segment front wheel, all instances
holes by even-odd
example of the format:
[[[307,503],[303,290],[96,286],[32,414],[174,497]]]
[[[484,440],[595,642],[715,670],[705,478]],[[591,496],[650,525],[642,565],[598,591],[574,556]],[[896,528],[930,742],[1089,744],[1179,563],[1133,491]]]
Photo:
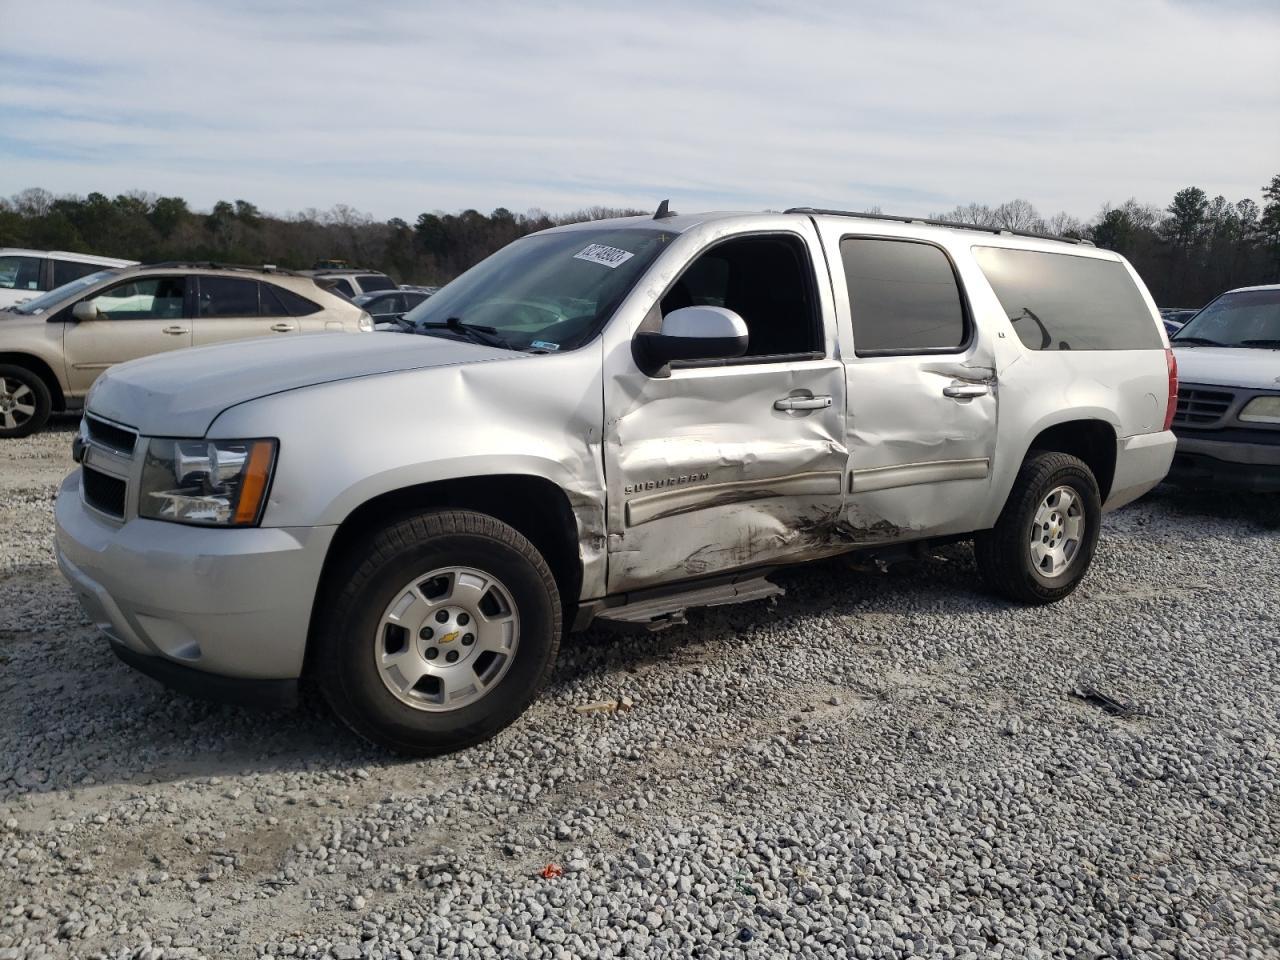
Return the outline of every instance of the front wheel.
[[[995,527],[975,537],[975,554],[981,575],[991,588],[1013,600],[1030,604],[1044,604],[1060,600],[1074,591],[1090,566],[1096,547],[1101,521],[1101,505],[1097,482],[1088,466],[1078,458],[1061,452],[1033,452],[1024,463]]]
[[[314,668],[321,691],[339,717],[367,740],[402,753],[421,756],[450,752],[488,739],[515,720],[536,697],[549,675],[557,653],[561,630],[560,602],[555,582],[542,556],[521,533],[491,517],[470,511],[431,511],[389,524],[349,555],[339,577],[340,591],[321,611]]]

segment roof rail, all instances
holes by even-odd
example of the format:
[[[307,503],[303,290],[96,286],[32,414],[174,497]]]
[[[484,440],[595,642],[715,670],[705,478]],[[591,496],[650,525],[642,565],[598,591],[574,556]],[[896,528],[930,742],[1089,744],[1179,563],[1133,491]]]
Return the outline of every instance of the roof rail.
[[[220,270],[287,275],[299,275],[294,271],[269,264],[256,266],[252,265],[232,264],[213,261],[191,261],[177,260],[139,264],[141,269],[201,269]]]
[[[1093,242],[1083,238],[1075,238],[968,223],[942,220],[929,218],[867,213],[808,207],[792,207],[783,212],[789,214],[827,215],[904,223],[916,223],[939,227],[970,230],[998,235],[1016,236],[1061,242],[1079,245],[1094,246]]]

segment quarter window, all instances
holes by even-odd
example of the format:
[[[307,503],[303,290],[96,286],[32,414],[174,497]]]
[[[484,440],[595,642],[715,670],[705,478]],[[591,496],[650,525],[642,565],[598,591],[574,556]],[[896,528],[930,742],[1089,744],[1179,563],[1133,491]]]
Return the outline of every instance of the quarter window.
[[[855,352],[859,355],[953,352],[961,349],[967,340],[966,313],[955,273],[947,256],[940,248],[925,243],[874,238],[845,237],[840,246],[847,285],[854,333]]]
[[[993,247],[974,247],[974,255],[1024,346],[1033,350],[1113,350],[1156,349],[1164,346],[1155,319],[1123,262],[1071,254]]]
[[[41,275],[42,259],[34,257],[9,255],[0,257],[0,288],[7,289],[37,291],[41,289]]]
[[[263,283],[264,299],[267,291],[279,300],[288,314],[296,317],[305,316],[319,312],[322,308],[312,301],[286,288],[269,283]]]

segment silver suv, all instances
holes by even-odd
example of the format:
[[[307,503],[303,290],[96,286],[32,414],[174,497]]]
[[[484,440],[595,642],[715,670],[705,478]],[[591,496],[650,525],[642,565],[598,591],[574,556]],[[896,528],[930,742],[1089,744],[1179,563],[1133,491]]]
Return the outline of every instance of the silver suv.
[[[1091,563],[1103,514],[1149,491],[1170,468],[1176,376],[1154,304],[1123,258],[1082,245],[999,232],[805,209],[776,214],[658,215],[560,227],[513,242],[407,314],[415,333],[246,344],[141,361],[109,371],[91,393],[77,452],[82,462],[56,498],[57,552],[61,568],[121,659],[191,693],[241,700],[287,702],[307,674],[342,718],[367,739],[414,755],[453,750],[488,738],[518,717],[548,679],[563,632],[599,621],[652,630],[679,623],[686,608],[750,601],[780,592],[768,576],[778,567],[856,550],[885,552],[971,538],[980,572],[998,593],[1035,605],[1070,595]]]
[[[0,311],[0,438],[22,437],[41,428],[53,412],[78,409],[95,379],[115,363],[189,347],[257,337],[285,337],[308,332],[372,332],[371,316],[342,297],[326,291],[310,279],[284,271],[189,263],[165,263],[97,271],[80,277],[42,295]]]

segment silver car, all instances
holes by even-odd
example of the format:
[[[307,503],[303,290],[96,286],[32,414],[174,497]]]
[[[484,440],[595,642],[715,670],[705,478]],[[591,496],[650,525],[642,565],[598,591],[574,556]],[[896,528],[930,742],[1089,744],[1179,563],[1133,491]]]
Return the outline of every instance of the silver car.
[[[1174,369],[1155,306],[1123,258],[1082,245],[996,231],[803,209],[777,214],[654,215],[562,227],[517,240],[407,314],[414,331],[373,337],[242,343],[151,358],[112,369],[93,388],[76,448],[82,466],[66,479],[56,502],[58,562],[89,614],[124,661],[182,690],[241,701],[288,702],[309,675],[341,718],[367,739],[413,755],[455,750],[488,738],[519,716],[549,677],[563,632],[599,621],[648,630],[677,625],[687,608],[747,601],[780,592],[768,576],[778,567],[856,550],[884,553],[972,538],[979,571],[997,593],[1033,605],[1066,598],[1088,571],[1104,513],[1138,497],[1165,477],[1173,454]]]

